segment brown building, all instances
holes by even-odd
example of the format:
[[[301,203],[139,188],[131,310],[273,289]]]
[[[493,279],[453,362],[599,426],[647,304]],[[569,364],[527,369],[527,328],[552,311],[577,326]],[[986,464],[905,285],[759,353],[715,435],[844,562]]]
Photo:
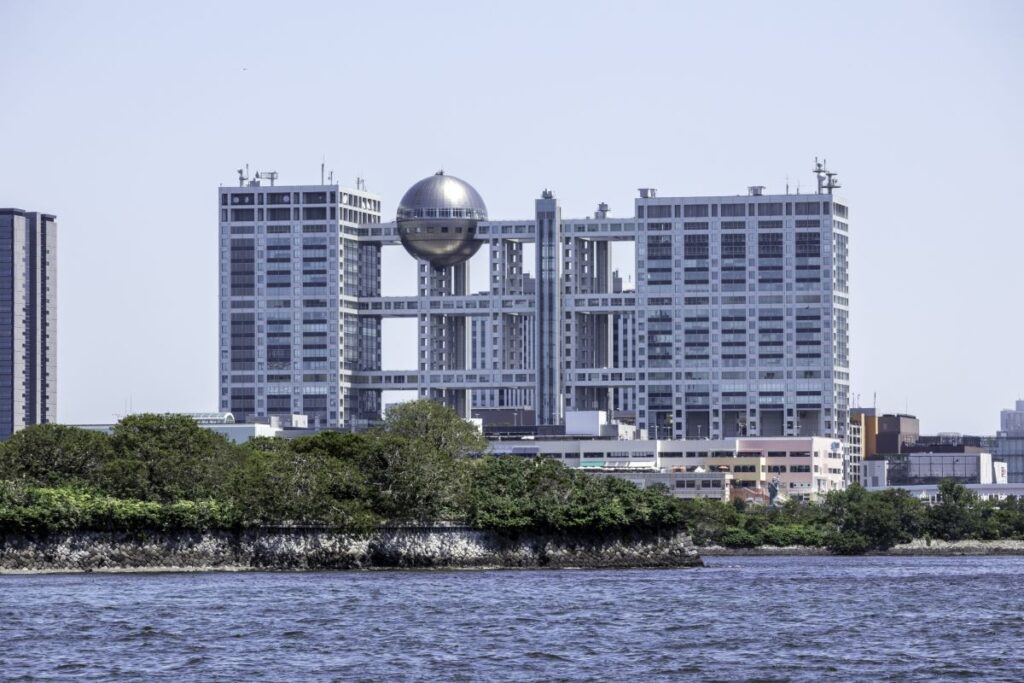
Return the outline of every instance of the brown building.
[[[919,421],[915,416],[904,414],[888,414],[878,417],[878,431],[876,439],[876,455],[900,454],[906,452],[907,447],[917,443],[920,433]]]

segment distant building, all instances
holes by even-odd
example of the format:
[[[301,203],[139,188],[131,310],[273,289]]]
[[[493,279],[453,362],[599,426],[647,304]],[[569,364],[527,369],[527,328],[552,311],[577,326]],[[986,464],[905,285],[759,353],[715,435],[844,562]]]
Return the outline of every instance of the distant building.
[[[0,209],[0,441],[28,425],[48,423],[56,421],[57,345],[56,267],[57,225],[55,216],[16,209]]]
[[[624,470],[592,468],[588,472],[599,475],[610,476],[626,480],[643,489],[658,485],[665,487],[672,496],[685,499],[702,498],[727,501],[733,498],[732,485],[733,475],[726,472],[688,471],[677,469],[669,471],[649,470]]]
[[[353,378],[359,370],[380,367],[380,317],[363,315],[361,297],[380,297],[380,245],[362,243],[371,226],[380,223],[380,198],[361,188],[347,188],[334,184],[275,186],[276,173],[259,174],[253,181],[240,174],[239,186],[218,188],[220,276],[220,409],[232,412],[240,422],[251,422],[250,418],[307,414],[313,428],[359,427],[381,419],[380,393],[358,391]]]
[[[844,441],[820,437],[757,437],[714,439],[661,440],[647,439],[623,440],[566,436],[559,438],[533,438],[490,440],[491,451],[498,456],[547,457],[559,460],[566,466],[592,471],[661,472],[724,472],[732,474],[732,496],[747,499],[764,499],[773,480],[778,480],[780,495],[799,500],[818,500],[829,492],[845,488],[846,455]]]
[[[236,422],[232,413],[204,412],[200,413],[183,413],[195,420],[200,427],[220,434],[237,444],[245,443],[253,438],[262,437],[272,438],[276,437],[291,438],[314,434],[316,430],[308,429],[306,415],[275,416],[245,423]],[[111,434],[115,424],[79,424],[73,426],[83,429]]]
[[[1014,409],[1006,409],[1001,411],[1000,418],[1000,433],[1010,436],[1024,436],[1024,400],[1017,400]]]
[[[914,444],[905,444],[903,452],[908,453],[970,453],[993,452],[997,443],[996,438],[991,436],[963,435],[951,432],[934,435],[920,435]]]
[[[903,489],[915,497],[930,504],[939,503],[939,484],[944,480],[951,479],[961,484],[985,500],[1000,500],[1011,496],[1024,497],[1024,484],[1009,482],[1007,464],[987,452],[979,453],[914,453],[890,455],[864,461],[864,484],[867,489],[877,491],[893,488]]]
[[[855,424],[858,425],[860,434],[860,452],[863,460],[878,454],[877,446],[878,418],[875,408],[866,408],[858,407],[851,409],[851,425]]]
[[[906,451],[906,447],[915,443],[918,439],[920,430],[918,418],[914,416],[905,414],[887,414],[878,417],[878,430],[876,440],[876,451],[873,455],[882,455],[902,453]]]
[[[1007,463],[1009,480],[1012,483],[1024,483],[1024,401],[1018,400],[1015,409],[1009,409],[1001,411],[1000,418],[1000,430],[996,438],[996,444],[993,450],[996,456]]]
[[[220,406],[240,418],[302,411],[318,426],[360,428],[379,420],[384,391],[411,391],[493,424],[482,412],[501,411],[500,420],[527,418],[537,427],[563,426],[567,410],[596,410],[627,416],[638,429],[662,438],[791,437],[824,435],[844,440],[849,424],[849,204],[832,191],[839,187],[835,174],[816,161],[817,194],[766,194],[762,186],[751,186],[745,195],[662,196],[645,187],[622,216],[610,216],[604,205],[591,217],[567,217],[553,192],[545,189],[527,214],[511,220],[491,220],[482,197],[469,183],[440,171],[413,184],[398,203],[394,221],[382,223],[380,197],[335,185],[274,186],[276,173],[262,173],[252,181],[241,171],[238,186],[218,188],[220,275]],[[416,321],[417,356],[405,369],[381,368],[382,321],[402,318]],[[399,244],[417,260],[417,295],[382,295],[381,249]],[[633,285],[614,277],[616,243],[633,246]],[[469,259],[487,245],[487,282],[471,284]]]
[[[870,488],[883,488],[928,485],[938,485],[941,481],[949,479],[965,484],[1007,484],[1007,470],[1005,462],[994,461],[991,453],[911,453],[905,454],[884,455],[864,463],[865,484]]]

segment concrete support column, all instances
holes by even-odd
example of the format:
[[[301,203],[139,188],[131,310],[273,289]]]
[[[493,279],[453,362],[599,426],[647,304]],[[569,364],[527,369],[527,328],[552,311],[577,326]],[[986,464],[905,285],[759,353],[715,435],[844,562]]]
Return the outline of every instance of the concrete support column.
[[[446,297],[467,295],[469,288],[468,261],[445,268],[435,268],[425,261],[419,263],[420,281],[420,297],[426,304],[427,312],[420,315],[420,344],[421,366],[425,366],[425,388],[420,395],[443,403],[453,408],[463,417],[469,417],[472,401],[468,390],[435,386],[430,379],[430,375],[445,371],[466,369],[471,367],[471,327],[466,316],[435,312],[434,302],[441,302],[441,307]]]

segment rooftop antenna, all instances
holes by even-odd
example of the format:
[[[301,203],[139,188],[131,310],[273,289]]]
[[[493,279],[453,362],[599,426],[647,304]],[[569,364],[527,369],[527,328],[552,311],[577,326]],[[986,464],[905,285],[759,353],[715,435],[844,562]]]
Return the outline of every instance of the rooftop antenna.
[[[270,184],[272,188],[275,182],[278,177],[278,172],[274,171],[265,171],[261,172],[257,172],[255,176],[256,179],[265,179],[270,181]]]
[[[827,169],[827,159],[823,159],[820,163],[815,156],[815,164],[814,171],[817,178],[818,190],[818,194],[824,194],[826,190],[828,194],[832,194],[834,189],[840,188],[841,186],[836,178],[838,174]]]
[[[244,187],[245,182],[248,178],[248,165],[246,165],[244,169],[242,168],[237,169],[239,180],[239,187]]]
[[[325,158],[322,159],[321,168],[321,185],[323,185],[325,180]]]
[[[828,190],[828,194],[833,194],[833,190],[841,187],[841,186],[836,178],[838,174],[834,172],[826,171],[827,178],[826,183],[826,189]]]
[[[333,182],[334,170],[332,169],[328,174],[328,180],[329,184],[333,184]]]
[[[823,190],[825,186],[826,174],[825,162],[820,162],[816,156],[815,159],[815,163],[813,171],[815,173],[817,180],[817,194],[823,194]]]
[[[788,195],[790,192],[790,187],[788,175],[786,176],[785,187],[785,193]]]

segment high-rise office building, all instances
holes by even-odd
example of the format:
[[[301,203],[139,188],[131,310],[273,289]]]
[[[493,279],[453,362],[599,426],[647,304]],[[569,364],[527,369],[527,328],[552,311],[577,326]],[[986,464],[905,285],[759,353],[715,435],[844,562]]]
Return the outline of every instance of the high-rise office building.
[[[26,426],[56,421],[56,345],[57,341],[56,300],[56,218],[52,215],[15,209],[0,209],[0,439],[6,439],[14,432]]]
[[[359,298],[380,295],[380,248],[359,242],[360,227],[379,223],[381,199],[359,187],[354,189],[331,185],[274,186],[275,174],[264,174],[264,179],[250,179],[240,172],[239,187],[221,187],[218,192],[220,227],[220,407],[242,422],[254,416],[306,414],[312,427],[355,427],[380,415],[379,393],[353,393],[353,379],[358,369],[380,369],[380,318],[360,317]]]
[[[553,191],[542,191],[531,216],[516,220],[490,220],[482,197],[466,182],[440,172],[415,183],[399,203],[396,222],[380,223],[378,197],[333,186],[272,187],[247,185],[221,189],[221,408],[244,415],[320,411],[322,425],[355,426],[375,418],[383,390],[408,390],[448,404],[465,416],[515,412],[517,424],[559,425],[566,410],[606,410],[659,438],[725,438],[739,436],[846,436],[849,426],[848,205],[833,193],[836,175],[817,165],[818,193],[771,195],[754,186],[743,196],[660,197],[653,189],[642,189],[629,216],[613,217],[603,203],[593,217],[565,218]],[[415,318],[418,339],[416,367],[383,371],[380,366],[381,318]],[[380,248],[401,243],[417,260],[417,296],[380,296]],[[614,271],[613,243],[632,242],[634,285],[628,288]],[[468,260],[486,245],[489,279],[478,292],[470,286]],[[342,216],[347,201],[367,203],[359,215]],[[309,402],[321,390],[326,402]]]

